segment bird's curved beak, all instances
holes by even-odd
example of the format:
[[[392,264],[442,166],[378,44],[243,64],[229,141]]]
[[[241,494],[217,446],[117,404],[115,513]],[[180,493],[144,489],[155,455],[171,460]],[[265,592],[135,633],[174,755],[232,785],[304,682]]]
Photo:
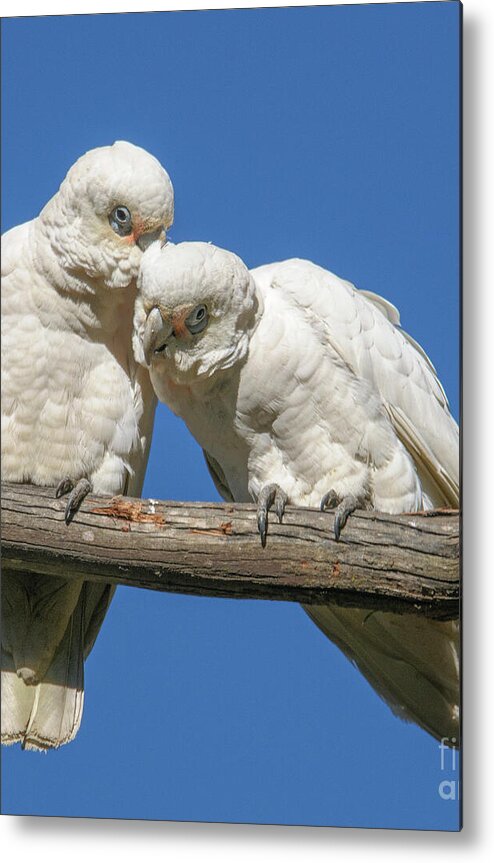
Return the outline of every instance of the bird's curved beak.
[[[157,229],[148,232],[142,233],[138,236],[137,240],[137,244],[142,251],[144,251],[154,242],[158,240],[166,240],[166,232],[164,226],[160,225]]]
[[[165,322],[158,307],[154,307],[150,312],[147,318],[142,339],[143,352],[146,364],[149,366],[154,352],[158,352],[163,351],[166,347],[166,343],[172,333],[173,329],[171,322]]]

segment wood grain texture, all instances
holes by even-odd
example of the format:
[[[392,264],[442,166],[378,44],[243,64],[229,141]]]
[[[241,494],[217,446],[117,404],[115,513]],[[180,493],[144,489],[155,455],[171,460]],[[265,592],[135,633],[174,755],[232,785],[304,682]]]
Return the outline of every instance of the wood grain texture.
[[[53,489],[16,484],[2,484],[2,556],[5,569],[74,577],[192,595],[320,603],[328,601],[347,606],[426,614],[437,619],[455,619],[459,612],[459,519],[457,511],[404,514],[395,516],[359,511],[350,517],[339,542],[333,540],[333,514],[288,506],[281,526],[273,513],[270,517],[267,546],[262,550],[257,530],[255,505],[246,504],[184,503],[89,495],[71,524],[66,526],[63,518],[64,500],[57,500]]]

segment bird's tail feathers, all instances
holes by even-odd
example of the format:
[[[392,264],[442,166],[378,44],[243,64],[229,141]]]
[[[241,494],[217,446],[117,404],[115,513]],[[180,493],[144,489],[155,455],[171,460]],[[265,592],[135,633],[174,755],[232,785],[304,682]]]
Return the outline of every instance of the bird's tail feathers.
[[[340,607],[332,605],[316,605],[303,607],[311,618],[327,637],[337,645],[359,670],[396,715],[405,720],[414,722],[436,738],[457,746],[459,739],[459,632],[457,623],[437,621],[413,614],[404,614]]]
[[[80,725],[83,707],[84,693],[84,644],[90,618],[101,597],[102,586],[85,583],[62,640],[57,648],[53,659],[42,681],[35,685],[27,685],[17,674],[12,657],[2,649],[2,744],[20,743],[25,750],[44,750],[55,748],[71,741],[76,735]]]
[[[54,658],[43,681],[35,685],[27,685],[17,674],[10,657],[3,655],[2,672],[2,743],[11,744],[19,742],[25,750],[45,750],[58,747],[72,740],[79,729],[83,706],[83,602],[79,601],[62,640],[55,653]]]

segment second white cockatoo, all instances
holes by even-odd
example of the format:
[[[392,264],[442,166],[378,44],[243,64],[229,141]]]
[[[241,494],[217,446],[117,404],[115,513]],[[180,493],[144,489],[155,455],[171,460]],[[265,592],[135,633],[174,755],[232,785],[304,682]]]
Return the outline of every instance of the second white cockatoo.
[[[134,347],[137,359],[148,366],[156,395],[183,419],[201,447],[220,495],[231,501],[257,501],[260,536],[265,544],[268,509],[274,507],[281,521],[286,503],[312,507],[334,506],[336,539],[352,509],[359,507],[392,513],[458,505],[459,485],[458,429],[432,364],[418,344],[400,329],[397,309],[381,297],[363,291],[311,262],[294,259],[249,270],[236,255],[203,243],[156,244],[143,255],[136,305]],[[439,622],[413,615],[345,608],[329,604],[305,608],[320,629],[351,659],[398,716],[416,722],[434,736],[457,742],[459,687],[457,623]]]
[[[58,494],[69,494],[65,515],[68,524],[86,492],[139,495],[142,487],[156,403],[147,371],[134,360],[131,343],[137,273],[144,248],[164,233],[173,220],[173,189],[167,173],[152,155],[128,142],[118,142],[86,153],[73,165],[55,196],[46,205],[38,217],[7,232],[2,239],[2,480],[58,487]],[[2,741],[33,749],[56,747],[72,739],[80,725],[83,701],[83,661],[92,647],[114,591],[110,585],[5,570],[2,581]]]

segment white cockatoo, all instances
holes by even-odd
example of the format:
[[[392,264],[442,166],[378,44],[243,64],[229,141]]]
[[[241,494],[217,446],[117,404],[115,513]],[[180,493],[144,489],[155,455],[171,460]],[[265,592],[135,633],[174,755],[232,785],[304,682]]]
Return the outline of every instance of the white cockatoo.
[[[158,161],[144,150],[124,141],[85,153],[69,171],[60,188],[36,219],[9,230],[2,239],[2,480],[58,487],[58,495],[69,493],[65,519],[68,523],[87,491],[103,494],[141,494],[156,403],[147,371],[136,364],[132,351],[132,321],[138,269],[144,248],[164,233],[173,220],[173,190],[169,177]],[[72,740],[80,724],[83,701],[83,661],[92,647],[113,594],[112,586],[7,570],[2,581],[2,742],[20,742],[25,749],[48,749]]]
[[[433,366],[421,348],[400,328],[397,309],[379,296],[362,291],[309,261],[294,259],[249,270],[236,255],[205,243],[156,244],[143,255],[136,306],[134,344],[136,358],[150,368],[151,379],[158,397],[180,416],[201,446],[220,495],[231,501],[257,501],[259,530],[265,543],[268,511],[273,505],[281,521],[285,503],[313,507],[335,506],[335,532],[337,538],[349,513],[357,506],[392,513],[458,505],[458,429]],[[338,607],[330,604],[305,608],[314,621],[360,670],[397,715],[414,721],[436,737],[458,741],[458,630],[455,622],[438,622],[418,616]]]

